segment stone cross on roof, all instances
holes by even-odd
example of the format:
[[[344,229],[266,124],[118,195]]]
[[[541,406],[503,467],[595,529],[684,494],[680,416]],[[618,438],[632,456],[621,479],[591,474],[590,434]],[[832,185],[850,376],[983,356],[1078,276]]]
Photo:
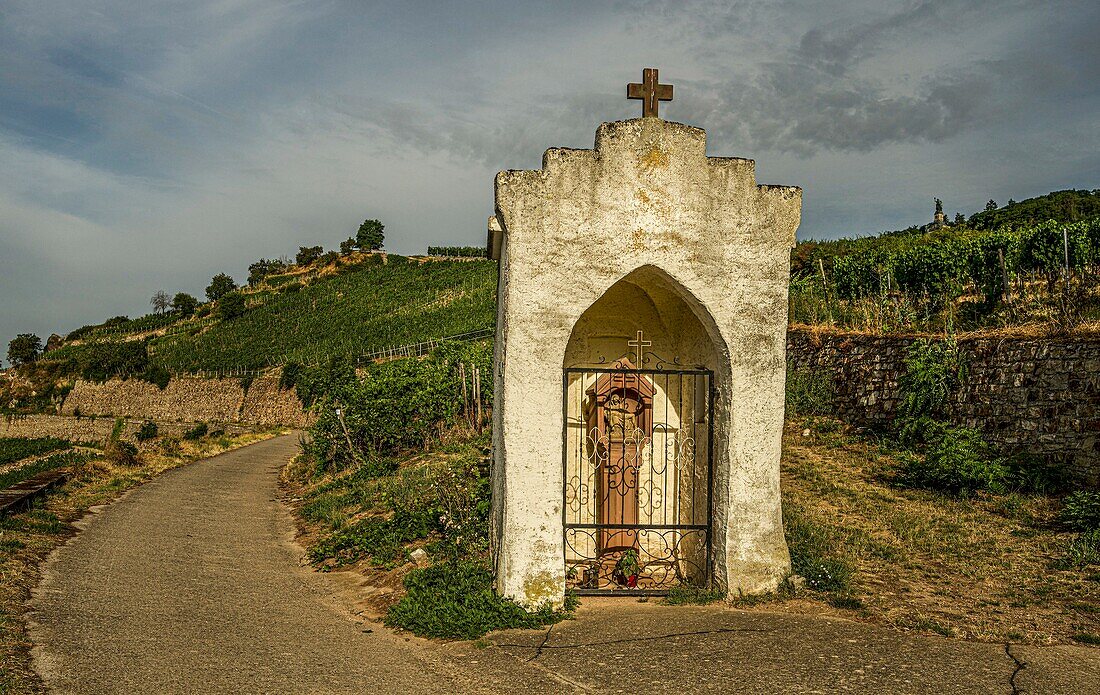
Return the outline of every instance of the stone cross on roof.
[[[659,84],[658,75],[658,70],[654,68],[644,68],[643,73],[643,83],[628,83],[627,88],[628,99],[638,99],[643,101],[643,117],[658,117],[658,107],[659,101],[669,101],[673,99],[673,86]]]

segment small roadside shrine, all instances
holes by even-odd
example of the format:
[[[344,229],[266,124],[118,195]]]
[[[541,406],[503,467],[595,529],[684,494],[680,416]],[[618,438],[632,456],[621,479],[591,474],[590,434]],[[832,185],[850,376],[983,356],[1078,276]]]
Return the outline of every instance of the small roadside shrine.
[[[707,156],[704,130],[658,118],[659,102],[672,99],[672,86],[659,84],[657,70],[645,69],[643,82],[628,85],[628,97],[643,100],[643,118],[600,124],[592,150],[548,149],[540,171],[501,171],[495,181],[496,214],[489,220],[489,249],[500,265],[496,338],[492,536],[497,591],[527,607],[562,604],[565,593],[660,594],[679,584],[721,588],[731,596],[774,590],[790,567],[781,518],[779,468],[783,422],[789,257],[800,218],[801,188],[756,184],[753,160]]]

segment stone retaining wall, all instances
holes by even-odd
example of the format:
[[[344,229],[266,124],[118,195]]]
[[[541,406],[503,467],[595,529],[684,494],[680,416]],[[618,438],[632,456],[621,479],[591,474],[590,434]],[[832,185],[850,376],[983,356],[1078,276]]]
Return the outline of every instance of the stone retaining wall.
[[[174,377],[163,391],[157,385],[139,379],[113,380],[101,383],[78,381],[62,406],[62,415],[98,415],[150,419],[160,422],[210,422],[303,427],[309,424],[308,415],[303,408],[294,389],[279,389],[279,377],[268,376],[255,378],[245,390],[240,379],[232,378],[207,379],[195,377]]]
[[[987,440],[1006,453],[1025,451],[1043,455],[1066,464],[1075,475],[1093,484],[1100,483],[1100,339],[1063,338],[1056,337],[1039,339],[961,339],[960,348],[967,366],[967,381],[950,406],[953,422],[981,430]],[[907,350],[915,338],[803,332],[791,330],[788,334],[788,359],[793,369],[825,369],[835,376],[837,416],[862,426],[888,426],[895,417],[899,399],[898,378],[903,372]]]
[[[112,431],[115,423],[115,417],[83,417],[79,418],[54,415],[29,415],[9,419],[0,417],[0,437],[36,438],[43,437],[55,437],[78,443],[99,443],[105,441]],[[179,437],[192,428],[195,424],[188,422],[167,422],[158,424],[158,435],[163,436]],[[142,419],[127,419],[122,434],[123,439],[133,441],[136,432],[142,423]],[[248,430],[250,426],[239,424],[227,424],[218,426],[231,434],[237,434]]]

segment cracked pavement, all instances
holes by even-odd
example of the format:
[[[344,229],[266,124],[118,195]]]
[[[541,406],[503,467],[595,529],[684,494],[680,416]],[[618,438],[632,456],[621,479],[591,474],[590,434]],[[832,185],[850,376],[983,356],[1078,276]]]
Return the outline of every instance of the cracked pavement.
[[[296,438],[283,436],[166,473],[86,518],[83,530],[49,558],[33,600],[31,632],[37,669],[53,692],[207,693],[494,692],[555,693],[565,692],[908,693],[1100,693],[1100,649],[1075,646],[1044,647],[964,642],[934,636],[914,635],[847,620],[710,607],[676,607],[618,599],[585,599],[575,619],[541,630],[500,632],[479,643],[438,643],[400,635],[350,614],[344,594],[350,587],[298,565],[303,551],[293,542],[294,526],[277,488],[278,471],[296,450]]]

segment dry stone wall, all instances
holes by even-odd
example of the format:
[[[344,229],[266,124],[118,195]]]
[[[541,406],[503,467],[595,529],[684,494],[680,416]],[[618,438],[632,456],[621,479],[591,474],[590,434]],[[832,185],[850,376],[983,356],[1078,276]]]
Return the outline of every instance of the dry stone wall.
[[[961,339],[960,348],[967,367],[967,381],[954,398],[950,412],[954,423],[979,429],[985,438],[1007,454],[1023,451],[1039,454],[1064,463],[1079,478],[1094,485],[1100,483],[1100,339],[1054,338],[1036,339]],[[916,338],[789,331],[788,336],[788,358],[792,369],[823,369],[834,375],[837,414],[844,420],[863,426],[887,426],[896,418],[899,399],[898,378],[904,372],[907,350]]]
[[[115,417],[83,417],[79,418],[54,415],[28,415],[10,418],[0,418],[0,437],[26,438],[55,437],[78,443],[100,443],[107,439],[115,425]],[[158,425],[159,436],[180,437],[194,426],[190,422],[169,422]],[[142,423],[142,419],[127,419],[121,434],[123,439],[131,441]],[[245,425],[227,424],[221,427],[231,434],[241,433],[249,428]]]
[[[210,422],[264,425],[307,426],[309,419],[294,389],[280,389],[277,376],[255,378],[246,388],[240,379],[229,378],[209,379],[194,377],[173,378],[163,391],[157,385],[139,379],[111,380],[100,383],[78,381],[62,406],[62,415],[113,416],[155,420],[159,422]]]

